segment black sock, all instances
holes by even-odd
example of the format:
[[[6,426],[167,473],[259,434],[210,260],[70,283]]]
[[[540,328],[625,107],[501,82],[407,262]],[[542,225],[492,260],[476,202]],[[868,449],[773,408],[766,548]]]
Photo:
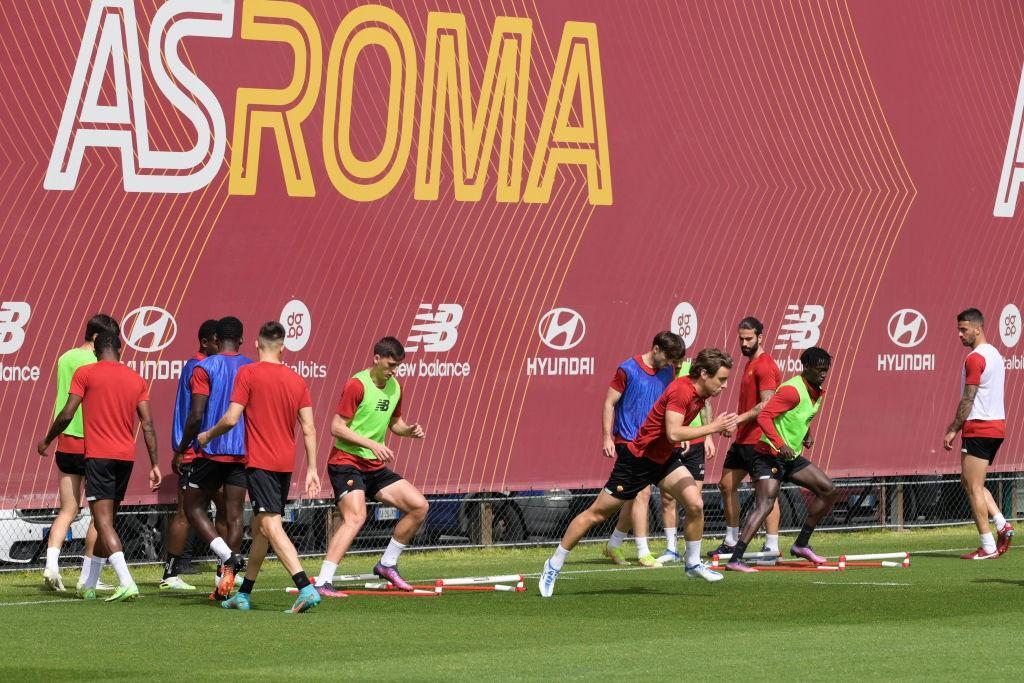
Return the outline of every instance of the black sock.
[[[181,558],[179,556],[168,554],[167,561],[165,562],[163,579],[165,580],[171,577],[178,575],[178,563]]]
[[[245,578],[243,581],[239,590],[240,593],[251,594],[255,581],[254,579]]]
[[[805,523],[802,527],[800,532],[796,540],[795,545],[798,547],[808,547],[810,537],[813,532],[815,527]]]
[[[737,561],[742,561],[743,557],[749,543],[741,541],[737,541],[734,547],[734,551],[730,560],[730,562]]]
[[[301,590],[310,585],[310,582],[305,572],[301,571],[291,576],[293,581],[298,589]]]

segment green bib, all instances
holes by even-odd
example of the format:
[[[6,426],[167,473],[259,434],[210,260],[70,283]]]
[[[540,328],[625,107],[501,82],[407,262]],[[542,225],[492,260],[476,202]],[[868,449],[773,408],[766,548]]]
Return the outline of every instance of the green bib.
[[[810,424],[821,407],[822,399],[815,401],[811,400],[805,381],[798,375],[781,384],[779,390],[786,386],[793,386],[797,391],[801,400],[797,406],[774,419],[773,423],[778,433],[796,456],[800,455],[803,447],[803,441],[809,430]],[[761,441],[768,444],[774,448],[767,436],[761,435]]]
[[[677,373],[677,378],[687,376],[691,366],[691,361],[687,360],[681,363],[679,370]],[[699,412],[697,416],[689,426],[694,427],[698,427],[703,425],[702,418],[702,413]]]
[[[383,444],[394,412],[397,407],[401,393],[398,381],[393,377],[389,379],[382,390],[373,382],[368,369],[354,375],[364,386],[364,396],[348,426],[360,436]],[[378,459],[370,449],[339,438],[335,440],[335,447],[340,450],[370,460]]]
[[[96,362],[96,357],[93,351],[85,350],[78,348],[73,348],[60,356],[57,362],[56,370],[57,378],[57,393],[54,410],[54,417],[61,412],[67,400],[73,375],[78,368]],[[81,406],[78,407],[71,422],[63,433],[75,437],[84,438],[83,410]]]

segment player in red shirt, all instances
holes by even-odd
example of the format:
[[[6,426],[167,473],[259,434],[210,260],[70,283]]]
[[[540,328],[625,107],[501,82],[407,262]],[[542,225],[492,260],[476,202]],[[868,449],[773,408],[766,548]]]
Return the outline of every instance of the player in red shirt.
[[[776,364],[761,346],[763,329],[762,323],[756,317],[746,317],[738,324],[738,335],[741,352],[748,360],[741,376],[738,408],[739,424],[733,443],[727,454],[719,484],[723,505],[726,524],[726,535],[721,545],[708,555],[731,555],[739,536],[740,508],[738,490],[741,483],[748,474],[754,457],[754,446],[760,439],[762,432],[757,423],[757,417],[769,399],[773,396],[781,381],[781,374]],[[779,552],[780,507],[777,501],[765,521],[766,540],[763,550]]]
[[[118,508],[125,495],[131,474],[135,455],[134,416],[138,415],[151,462],[149,477],[152,490],[158,489],[162,478],[158,462],[156,433],[150,416],[148,387],[142,377],[120,362],[120,338],[104,332],[95,338],[94,345],[97,362],[80,367],[74,374],[67,402],[55,419],[48,433],[37,447],[40,454],[45,453],[51,443],[70,423],[80,404],[83,408],[85,443],[86,496],[98,535],[95,552],[97,558],[107,558],[117,574],[120,585],[107,602],[132,600],[139,596],[139,591],[128,569],[121,542],[114,525]],[[103,561],[95,561],[79,594],[84,599],[96,599],[95,587]]]
[[[722,575],[707,568],[700,560],[700,546],[704,522],[702,497],[680,453],[681,442],[719,433],[733,432],[737,423],[737,414],[721,413],[709,424],[696,427],[689,426],[699,413],[708,399],[719,395],[726,385],[732,364],[731,357],[717,349],[703,349],[696,357],[687,376],[675,379],[657,401],[632,442],[616,445],[617,459],[609,480],[592,505],[571,522],[553,556],[545,562],[539,584],[542,597],[551,597],[557,577],[569,552],[593,526],[606,520],[642,489],[656,484],[683,505],[685,513],[684,536],[686,541],[684,566],[688,577],[716,581],[722,579]]]
[[[249,495],[255,517],[252,524],[253,538],[245,578],[236,595],[220,603],[227,609],[249,610],[252,589],[270,545],[299,589],[298,597],[289,612],[296,613],[305,612],[320,602],[320,596],[303,570],[294,547],[283,527],[281,517],[286,505],[291,478],[295,464],[295,421],[301,425],[306,456],[305,495],[312,498],[320,492],[316,458],[316,437],[311,398],[307,386],[300,376],[282,362],[285,334],[284,327],[277,321],[269,321],[260,328],[258,342],[259,362],[246,365],[238,370],[228,410],[214,427],[198,435],[199,445],[204,446],[236,425],[245,413],[246,474]]]

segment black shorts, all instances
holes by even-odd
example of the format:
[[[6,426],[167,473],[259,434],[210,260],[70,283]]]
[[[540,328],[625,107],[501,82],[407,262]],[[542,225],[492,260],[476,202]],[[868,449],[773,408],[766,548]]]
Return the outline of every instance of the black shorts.
[[[112,500],[120,502],[124,499],[134,465],[133,461],[98,458],[85,458],[85,465],[86,478],[85,491],[87,501]]]
[[[188,463],[182,463],[179,468],[178,481],[178,489],[182,491],[189,489],[189,477],[192,470],[192,462]]]
[[[987,461],[992,464],[1000,447],[1003,442],[1003,438],[981,437],[962,437],[962,444],[961,453],[965,455],[970,455]]]
[[[640,491],[659,482],[676,469],[686,466],[677,448],[666,463],[657,463],[647,458],[635,456],[628,448],[626,444],[616,444],[617,457],[612,471],[604,488],[605,492],[617,499],[626,501],[635,499]]]
[[[781,482],[792,482],[792,476],[810,465],[810,461],[802,456],[798,456],[790,460],[784,460],[772,455],[755,452],[751,465],[750,474],[753,481],[768,479],[774,479]]]
[[[367,500],[375,500],[378,493],[384,488],[396,482],[403,480],[403,477],[386,467],[372,471],[362,471],[350,465],[328,465],[328,472],[334,492],[336,502],[353,490],[363,490]]]
[[[74,454],[57,451],[55,453],[55,461],[60,472],[71,475],[85,476],[85,456],[82,454]]]
[[[248,484],[248,492],[254,513],[262,513],[283,514],[287,501],[292,473],[277,472],[256,468],[245,468],[245,474]]]
[[[741,470],[749,473],[756,453],[754,448],[754,444],[743,444],[733,443],[729,449],[723,464],[723,469]]]
[[[684,453],[678,448],[673,455],[681,458],[682,463],[688,470],[695,481],[703,481],[705,477],[705,466],[706,460],[705,443],[701,442],[696,444],[692,444]]]
[[[214,461],[207,458],[199,457],[191,462],[187,486],[192,489],[197,489],[207,492],[215,492],[225,485],[230,485],[245,489],[248,485],[245,466],[240,463],[229,463]]]

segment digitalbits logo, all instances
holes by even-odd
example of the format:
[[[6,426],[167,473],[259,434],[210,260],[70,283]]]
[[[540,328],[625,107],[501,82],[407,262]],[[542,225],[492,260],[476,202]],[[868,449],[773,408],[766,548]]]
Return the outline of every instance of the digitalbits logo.
[[[999,330],[1001,339],[1004,345],[1008,348],[1013,348],[1020,342],[1022,326],[1021,321],[1021,314],[1017,306],[1011,303],[1006,305],[1000,314],[999,323]]]
[[[687,349],[691,348],[696,340],[698,328],[698,321],[697,314],[693,306],[688,302],[680,302],[673,311],[671,322],[671,330],[682,337],[685,345]]]
[[[279,321],[285,328],[285,338],[284,345],[287,350],[293,352],[299,351],[305,347],[311,337],[311,315],[306,305],[300,300],[296,299],[288,302],[284,307],[280,315]]]

